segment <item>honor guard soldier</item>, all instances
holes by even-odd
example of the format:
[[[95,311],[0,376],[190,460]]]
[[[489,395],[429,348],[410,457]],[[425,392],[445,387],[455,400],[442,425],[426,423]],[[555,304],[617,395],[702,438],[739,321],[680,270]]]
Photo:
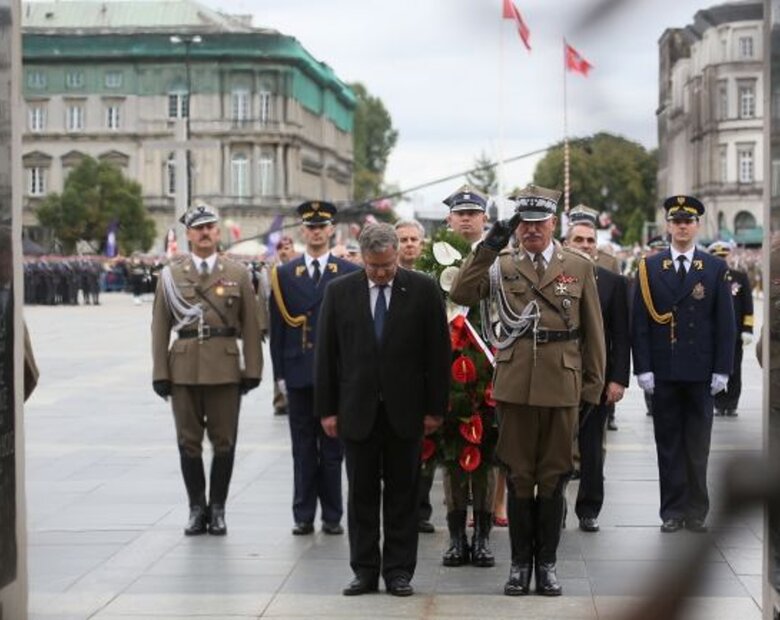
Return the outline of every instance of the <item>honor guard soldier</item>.
[[[696,249],[695,240],[704,206],[696,197],[681,195],[665,199],[664,206],[672,247],[641,260],[638,271],[638,284],[634,290],[632,340],[634,368],[639,386],[652,396],[653,421],[659,471],[661,532],[670,533],[685,528],[694,532],[706,531],[705,520],[710,506],[706,481],[713,415],[713,396],[726,389],[732,369],[736,334],[731,292],[726,261]]]
[[[512,563],[504,594],[513,596],[528,594],[531,575],[535,573],[537,594],[559,596],[562,591],[557,579],[556,562],[564,509],[563,488],[573,468],[573,438],[580,408],[590,409],[600,401],[604,380],[605,349],[601,314],[592,262],[576,251],[566,249],[553,241],[559,192],[531,185],[510,198],[516,201],[516,212],[510,220],[498,221],[464,263],[449,293],[453,302],[470,306],[482,300],[482,317],[492,308],[500,318],[496,333],[487,329],[485,335],[496,348],[493,398],[497,401],[500,422],[496,456],[508,468],[508,510]],[[520,247],[513,251],[503,251],[514,234]]]
[[[318,315],[326,286],[331,280],[360,268],[347,261],[332,256],[329,247],[336,207],[332,203],[321,201],[306,201],[297,208],[302,224],[301,233],[307,246],[304,255],[273,268],[271,275],[272,297],[270,304],[270,348],[275,380],[281,391],[287,393],[288,415],[292,445],[294,476],[293,503],[294,535],[307,535],[312,533],[317,504],[319,499],[324,533],[342,535],[343,529],[340,523],[343,513],[341,478],[343,448],[339,439],[326,436],[313,410],[313,363]]]
[[[234,461],[241,395],[258,386],[262,372],[262,362],[257,303],[249,276],[244,266],[217,255],[220,232],[217,213],[204,203],[190,209],[180,220],[186,227],[192,254],[182,256],[161,271],[154,300],[152,324],[153,374],[153,390],[166,401],[170,396],[176,428],[182,473],[190,504],[190,514],[185,534],[189,536],[208,532],[213,535],[226,535],[225,507]],[[214,448],[210,474],[208,505],[202,453],[204,430]],[[172,330],[177,336],[169,346]],[[241,369],[242,350],[244,365]]]
[[[598,228],[598,222],[599,212],[583,204],[580,204],[569,210],[568,217],[569,227],[579,223],[583,223],[592,226],[596,231]],[[620,275],[621,273],[620,265],[617,258],[601,249],[597,249],[595,262],[598,267],[602,267]]]
[[[743,346],[752,343],[754,322],[752,289],[747,273],[729,266],[726,277],[728,281],[734,308],[736,333],[733,368],[728,383],[728,390],[717,394],[714,398],[714,414],[732,417],[737,417],[737,410],[742,388],[741,371],[743,356]],[[708,250],[711,254],[727,260],[733,248],[731,243],[723,241],[717,241],[708,246]]]

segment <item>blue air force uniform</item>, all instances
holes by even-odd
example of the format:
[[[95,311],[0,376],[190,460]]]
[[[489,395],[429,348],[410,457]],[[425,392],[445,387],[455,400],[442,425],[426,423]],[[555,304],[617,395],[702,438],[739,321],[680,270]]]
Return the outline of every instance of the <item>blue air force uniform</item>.
[[[672,532],[684,526],[694,531],[703,531],[709,503],[706,479],[713,415],[713,394],[733,369],[735,326],[732,299],[725,261],[697,249],[693,251],[691,259],[684,261],[685,274],[681,276],[677,253],[673,247],[643,260],[640,267],[633,305],[633,347],[634,371],[641,386],[652,395],[653,416],[660,482],[662,532]],[[705,209],[697,199],[687,196],[677,196],[666,200],[667,220],[690,217],[697,220]],[[645,383],[650,372],[654,387]]]
[[[332,279],[360,268],[351,263],[328,254],[319,258],[316,270],[311,257],[303,256],[275,268],[272,274],[272,299],[270,305],[270,349],[275,381],[283,380],[286,384],[294,469],[293,514],[296,534],[307,534],[312,532],[318,499],[321,507],[321,517],[326,527],[337,527],[343,515],[341,476],[343,450],[340,440],[327,437],[313,411],[313,367],[318,315],[326,286]],[[337,208],[330,203],[309,201],[297,207],[304,225],[315,226],[330,225]]]

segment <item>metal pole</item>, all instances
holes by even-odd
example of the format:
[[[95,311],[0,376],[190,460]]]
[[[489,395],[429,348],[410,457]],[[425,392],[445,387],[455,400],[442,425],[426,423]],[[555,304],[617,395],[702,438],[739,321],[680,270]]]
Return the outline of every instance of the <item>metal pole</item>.
[[[185,62],[186,74],[187,96],[185,112],[185,132],[186,150],[185,154],[186,160],[186,203],[188,209],[191,205],[192,188],[191,169],[191,154],[189,146],[190,134],[190,118],[192,91],[190,53],[192,43],[192,39],[184,39],[185,49]]]

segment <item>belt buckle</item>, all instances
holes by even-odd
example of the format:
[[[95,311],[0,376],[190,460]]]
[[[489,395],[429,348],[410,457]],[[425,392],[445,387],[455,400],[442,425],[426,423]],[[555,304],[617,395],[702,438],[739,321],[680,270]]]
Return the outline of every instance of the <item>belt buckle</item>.
[[[208,324],[198,323],[198,340],[201,344],[205,340],[210,339],[211,335],[211,329]]]
[[[544,344],[549,342],[549,330],[537,330],[535,339],[537,344]]]

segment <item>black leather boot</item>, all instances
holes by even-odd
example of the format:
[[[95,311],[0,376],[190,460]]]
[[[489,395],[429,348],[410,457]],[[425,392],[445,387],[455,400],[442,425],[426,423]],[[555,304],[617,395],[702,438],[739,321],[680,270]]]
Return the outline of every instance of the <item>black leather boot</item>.
[[[190,512],[187,524],[184,530],[186,536],[200,535],[206,533],[208,524],[208,516],[205,497],[205,477],[202,458],[186,456],[182,450],[180,457],[181,469],[189,500]]]
[[[511,564],[509,578],[504,587],[504,594],[510,596],[517,596],[528,595],[530,588],[530,582],[533,570],[533,553],[535,520],[534,499],[518,499],[510,488],[507,495],[507,507],[511,552]]]
[[[466,532],[466,510],[455,510],[447,513],[447,522],[450,535],[450,543],[448,548],[443,555],[442,562],[444,566],[461,566],[469,563],[470,553]]]
[[[483,567],[491,567],[495,565],[495,559],[492,551],[489,545],[489,536],[492,525],[493,514],[485,511],[474,511],[474,531],[472,539],[471,552],[471,562],[474,566]]]
[[[557,579],[557,550],[560,539],[564,505],[564,498],[559,493],[549,498],[537,497],[537,519],[535,531],[536,535],[536,556],[535,561],[536,583],[536,593],[546,596],[560,596],[562,591]]]
[[[210,481],[210,508],[209,533],[213,535],[222,536],[226,535],[227,531],[225,520],[225,505],[234,463],[234,448],[225,453],[215,453],[211,464]]]

